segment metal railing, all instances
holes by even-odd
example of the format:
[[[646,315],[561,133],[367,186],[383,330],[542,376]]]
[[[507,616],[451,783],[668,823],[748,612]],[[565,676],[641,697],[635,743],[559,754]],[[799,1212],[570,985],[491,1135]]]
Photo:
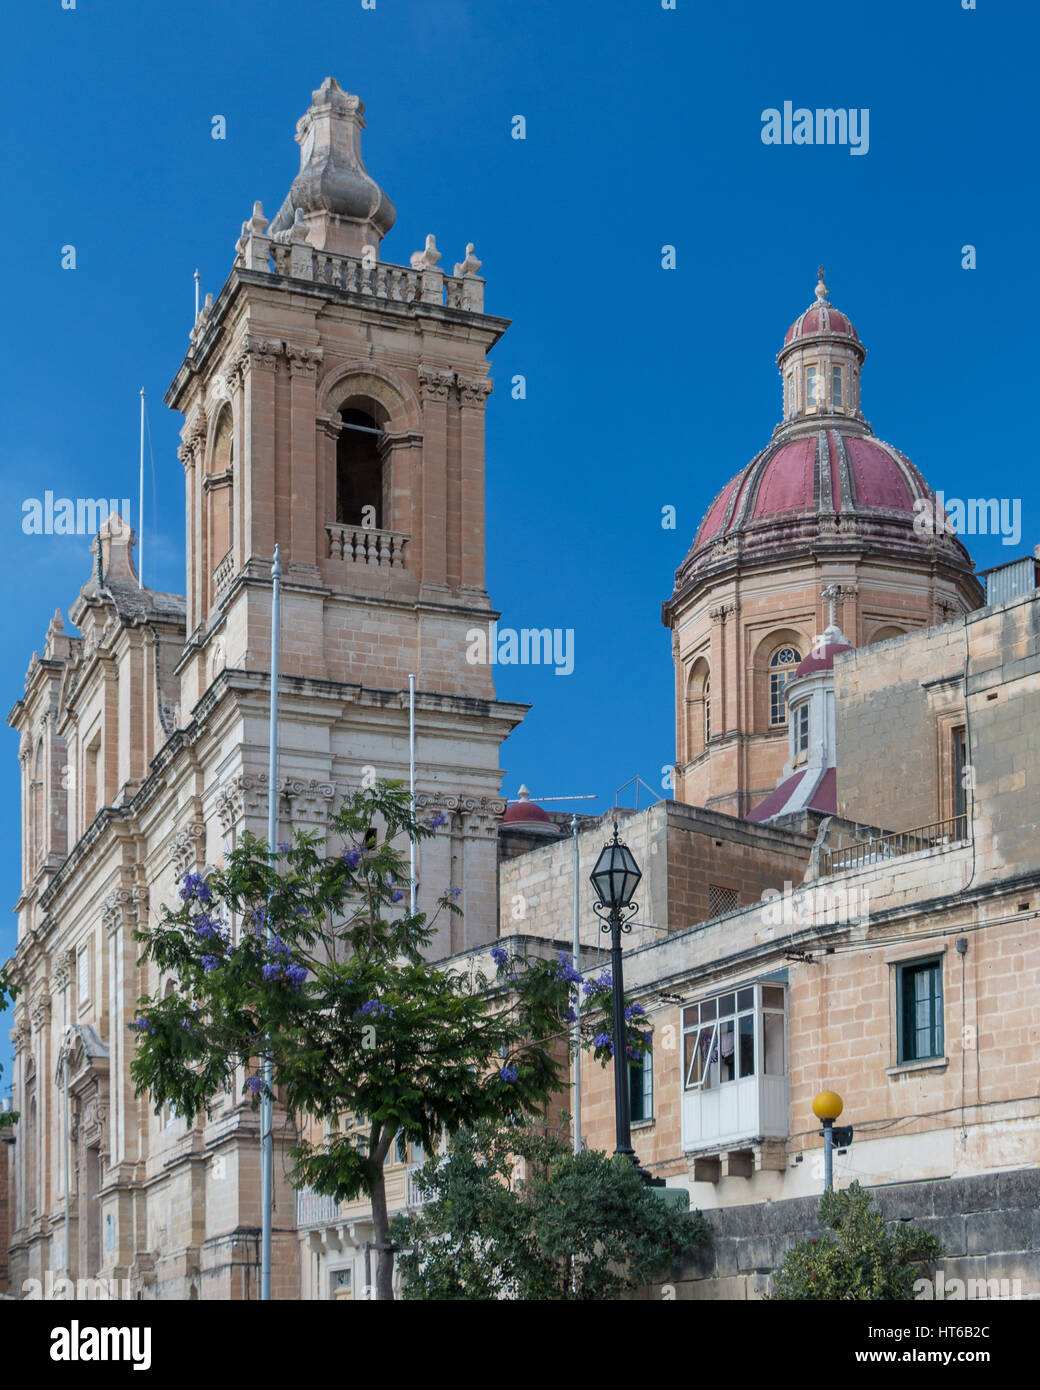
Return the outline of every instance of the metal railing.
[[[297,1227],[302,1228],[331,1224],[339,1221],[340,1211],[340,1202],[334,1198],[318,1194],[308,1187],[297,1190]]]
[[[823,848],[820,853],[820,875],[825,876],[857,869],[924,850],[949,848],[967,838],[967,815],[962,813],[941,821],[909,830],[876,837],[844,846]]]

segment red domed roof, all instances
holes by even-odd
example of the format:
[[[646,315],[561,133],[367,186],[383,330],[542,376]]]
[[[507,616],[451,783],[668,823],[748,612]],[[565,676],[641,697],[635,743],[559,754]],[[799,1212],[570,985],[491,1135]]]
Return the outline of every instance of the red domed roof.
[[[819,671],[832,669],[835,656],[842,652],[854,650],[849,642],[826,642],[821,646],[814,646],[798,665],[792,681]]]
[[[535,803],[526,800],[513,803],[508,806],[502,818],[503,823],[515,825],[530,822],[552,824],[550,816],[539,806]]]
[[[915,466],[898,451],[874,437],[835,429],[820,430],[768,446],[714,499],[696,535],[694,550],[728,533],[754,523],[798,512],[857,513],[876,511],[914,517],[914,502],[923,497],[932,500],[934,495]]]
[[[860,342],[856,329],[849,318],[826,302],[820,302],[805,310],[787,331],[784,341],[785,347],[798,339],[821,333],[846,338],[856,342]]]

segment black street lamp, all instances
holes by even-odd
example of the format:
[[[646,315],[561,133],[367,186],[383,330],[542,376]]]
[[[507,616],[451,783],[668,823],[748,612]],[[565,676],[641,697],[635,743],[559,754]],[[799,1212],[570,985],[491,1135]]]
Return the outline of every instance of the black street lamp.
[[[644,1180],[656,1186],[664,1186],[664,1179],[653,1179],[642,1168],[632,1147],[628,1066],[627,1032],[624,1014],[624,992],[621,951],[621,933],[631,931],[631,921],[639,907],[632,899],[642,875],[630,850],[619,838],[615,820],[613,838],[603,849],[590,876],[598,901],[592,907],[601,921],[601,930],[611,933],[611,974],[613,990],[613,1044],[615,1091],[616,1153],[630,1159]]]

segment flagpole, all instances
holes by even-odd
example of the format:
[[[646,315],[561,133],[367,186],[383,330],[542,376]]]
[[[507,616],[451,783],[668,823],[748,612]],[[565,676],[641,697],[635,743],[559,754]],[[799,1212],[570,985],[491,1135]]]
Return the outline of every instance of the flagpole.
[[[140,394],[140,439],[139,462],[139,514],[138,559],[139,588],[143,588],[143,526],[144,504],[144,457],[145,435],[145,390],[141,387]]]
[[[265,1049],[263,1072],[264,1086],[261,1105],[261,1176],[262,1234],[261,1263],[261,1300],[271,1300],[273,1167],[273,1068],[269,1049]],[[270,863],[273,869],[277,859],[277,783],[279,640],[280,583],[282,572],[279,547],[276,543],[272,568],[271,653],[268,786],[269,792],[268,837]],[[269,945],[273,938],[269,897],[266,918],[266,938]]]
[[[200,284],[200,273],[197,267],[194,273],[195,295],[195,321],[197,322],[199,314]]]
[[[414,822],[416,808],[415,783],[415,674],[409,674],[409,744],[410,798],[411,817]],[[414,834],[411,838],[410,865],[410,912],[414,917],[416,910],[416,844]]]

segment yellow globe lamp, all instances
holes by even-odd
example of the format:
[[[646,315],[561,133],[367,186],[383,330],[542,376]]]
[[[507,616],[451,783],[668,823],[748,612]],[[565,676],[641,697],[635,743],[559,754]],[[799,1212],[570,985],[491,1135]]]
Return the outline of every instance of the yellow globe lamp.
[[[815,1114],[821,1121],[835,1121],[843,1111],[843,1102],[840,1096],[832,1091],[825,1090],[816,1095],[811,1106]]]

